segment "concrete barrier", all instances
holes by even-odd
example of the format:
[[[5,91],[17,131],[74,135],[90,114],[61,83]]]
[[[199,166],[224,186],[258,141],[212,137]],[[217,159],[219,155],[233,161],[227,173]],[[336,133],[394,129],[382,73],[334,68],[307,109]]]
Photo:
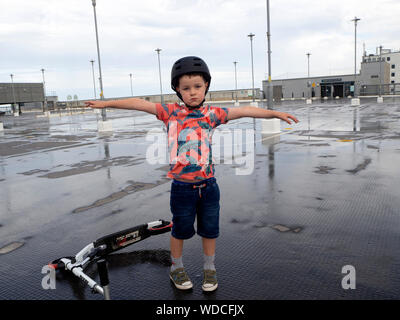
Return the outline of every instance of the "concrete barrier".
[[[112,130],[112,122],[109,120],[105,121],[99,120],[98,123],[98,132],[111,132]]]
[[[262,144],[267,145],[271,145],[276,144],[280,142],[280,139],[281,135],[279,134],[261,134],[262,140]]]
[[[351,105],[354,106],[359,106],[360,104],[360,99],[358,98],[353,98],[351,101]]]
[[[250,106],[257,107],[258,107],[258,102],[254,101],[250,103]]]
[[[275,119],[262,119],[261,122],[261,133],[264,134],[268,134],[279,133],[281,132],[280,127],[280,119],[273,118]]]

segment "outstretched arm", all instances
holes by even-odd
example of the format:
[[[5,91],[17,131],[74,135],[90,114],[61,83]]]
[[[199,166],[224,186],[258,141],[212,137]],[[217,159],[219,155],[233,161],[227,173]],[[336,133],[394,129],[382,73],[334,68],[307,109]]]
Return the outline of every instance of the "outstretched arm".
[[[299,120],[290,114],[273,110],[269,110],[250,106],[244,106],[246,107],[233,108],[229,108],[228,116],[228,120],[232,120],[245,117],[260,118],[277,118],[287,122],[287,123],[292,124],[291,120],[298,124]]]
[[[130,99],[112,100],[103,100],[89,101],[85,102],[85,105],[92,108],[114,108],[134,110],[143,111],[152,114],[156,115],[156,104],[147,101],[142,99],[134,98],[128,98]]]

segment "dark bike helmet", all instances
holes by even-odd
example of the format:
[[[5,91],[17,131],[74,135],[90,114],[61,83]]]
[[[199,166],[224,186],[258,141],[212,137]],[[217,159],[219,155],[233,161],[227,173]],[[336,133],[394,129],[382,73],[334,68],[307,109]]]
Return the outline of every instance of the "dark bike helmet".
[[[211,77],[207,64],[200,58],[195,56],[188,56],[180,59],[175,62],[172,68],[171,75],[171,87],[176,93],[179,98],[183,101],[181,94],[177,92],[176,88],[179,82],[179,78],[184,75],[187,74],[199,73],[203,75],[204,79],[208,84],[205,94],[207,94],[209,87],[210,87]]]

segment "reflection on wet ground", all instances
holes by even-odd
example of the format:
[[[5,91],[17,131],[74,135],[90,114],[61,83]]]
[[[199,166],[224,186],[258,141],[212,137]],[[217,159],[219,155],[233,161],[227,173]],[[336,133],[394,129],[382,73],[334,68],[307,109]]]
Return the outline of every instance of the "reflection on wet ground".
[[[399,169],[400,157],[400,101],[388,98],[383,105],[363,98],[361,106],[352,108],[348,100],[317,102],[310,106],[298,101],[276,105],[275,109],[294,114],[301,122],[295,125],[281,124],[282,133],[273,135],[261,135],[261,121],[247,118],[232,121],[218,130],[229,132],[239,129],[256,129],[252,140],[227,141],[222,138],[212,142],[214,150],[230,145],[230,158],[221,158],[216,168],[216,175],[221,191],[221,235],[217,242],[217,264],[219,289],[211,295],[201,293],[202,267],[201,242],[197,236],[185,243],[184,264],[196,287],[188,293],[178,292],[169,281],[169,236],[165,234],[150,238],[109,257],[111,292],[113,299],[398,299],[400,291],[398,229],[400,225]],[[74,254],[87,244],[104,235],[157,219],[171,219],[169,208],[169,180],[165,178],[168,167],[166,163],[150,164],[145,157],[151,142],[145,138],[148,131],[157,127],[162,132],[163,124],[152,116],[136,112],[111,110],[108,115],[112,121],[114,132],[100,135],[97,131],[98,114],[91,112],[73,115],[44,117],[26,113],[19,117],[1,117],[5,130],[0,136],[0,299],[100,299],[78,281],[66,275],[57,275],[57,290],[45,290],[41,288],[42,267],[55,258]],[[357,290],[344,290],[341,286],[344,265],[353,265],[357,272]],[[253,166],[250,174],[239,175],[237,170]],[[96,267],[90,267],[88,274],[97,278]],[[250,164],[245,162],[250,152],[255,157]]]

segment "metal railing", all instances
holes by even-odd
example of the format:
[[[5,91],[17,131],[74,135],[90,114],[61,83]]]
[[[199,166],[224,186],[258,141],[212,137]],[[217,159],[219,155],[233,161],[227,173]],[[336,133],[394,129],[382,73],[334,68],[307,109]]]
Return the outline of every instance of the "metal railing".
[[[360,96],[369,96],[390,95],[400,95],[400,83],[390,83],[392,84],[374,85],[361,85],[360,90]]]

